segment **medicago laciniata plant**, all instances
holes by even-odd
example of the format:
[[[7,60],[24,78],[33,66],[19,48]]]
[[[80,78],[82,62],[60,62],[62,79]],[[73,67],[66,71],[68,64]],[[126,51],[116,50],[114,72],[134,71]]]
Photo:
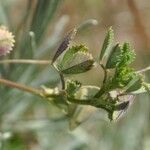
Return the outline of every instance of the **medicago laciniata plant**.
[[[28,92],[35,94],[47,100],[52,102],[60,108],[64,110],[69,117],[73,117],[77,125],[81,122],[79,120],[75,120],[77,115],[76,114],[80,115],[82,109],[91,106],[98,109],[104,109],[108,113],[108,117],[111,121],[119,119],[129,107],[132,103],[136,95],[150,90],[150,84],[145,82],[142,72],[149,70],[149,67],[140,71],[135,71],[135,69],[130,66],[135,59],[135,53],[131,45],[127,42],[120,44],[121,43],[114,44],[114,33],[111,27],[108,30],[105,38],[98,58],[94,59],[88,48],[84,44],[75,45],[71,47],[69,45],[75,36],[77,30],[75,29],[69,32],[64,38],[53,58],[52,61],[48,60],[24,60],[20,59],[16,60],[1,60],[0,62],[1,64],[8,63],[22,63],[49,64],[58,72],[60,76],[61,88],[55,87],[54,89],[44,86],[41,88],[36,89],[1,78],[0,79],[0,83],[15,88]],[[103,69],[104,74],[104,78],[102,83],[100,87],[91,85],[83,86],[81,82],[72,80],[66,80],[65,76],[75,74],[84,73],[91,69],[98,65]],[[4,50],[6,50],[9,45],[9,41],[14,41],[8,37],[7,42],[3,41],[7,39],[0,38],[0,53],[5,54]],[[10,42],[10,46],[14,43]],[[84,104],[84,108],[80,107]]]

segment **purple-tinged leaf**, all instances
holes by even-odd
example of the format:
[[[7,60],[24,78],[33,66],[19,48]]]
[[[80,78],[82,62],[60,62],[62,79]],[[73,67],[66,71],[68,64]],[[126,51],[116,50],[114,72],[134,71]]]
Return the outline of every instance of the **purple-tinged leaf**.
[[[118,103],[115,107],[115,110],[120,111],[120,110],[124,110],[128,107],[129,103],[129,101],[124,101],[126,102],[123,102],[119,104]]]
[[[62,42],[59,47],[52,60],[52,63],[54,63],[59,56],[67,49],[71,41],[71,39],[72,41],[77,31],[78,30],[74,29],[67,34]]]
[[[135,98],[135,96],[131,95],[126,95],[119,97],[120,101],[123,101],[118,104],[117,105],[116,109],[113,113],[112,119],[117,121],[118,120],[123,117],[125,113],[126,113],[128,109],[132,104]]]

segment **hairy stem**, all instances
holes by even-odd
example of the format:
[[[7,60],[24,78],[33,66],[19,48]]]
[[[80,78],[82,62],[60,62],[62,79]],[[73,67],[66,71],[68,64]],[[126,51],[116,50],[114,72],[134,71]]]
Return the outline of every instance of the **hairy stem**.
[[[31,87],[16,83],[17,82],[13,82],[2,78],[0,78],[0,84],[3,84],[10,87],[19,89],[20,90],[31,93],[31,94],[40,95],[41,97],[42,93],[42,90],[36,89]]]
[[[54,98],[56,98],[60,96],[64,96],[66,94],[64,90],[63,92],[63,90],[55,93],[49,93],[49,91],[47,91],[43,88],[44,89],[39,89],[31,87],[25,85],[10,81],[11,80],[8,80],[0,78],[0,84],[3,84],[9,87],[15,88],[21,90],[32,94],[37,95],[44,98],[51,98],[49,97]]]
[[[39,60],[25,59],[9,59],[5,60],[0,60],[0,64],[7,64],[11,63],[16,64],[34,64],[43,65],[47,65],[51,64],[51,61],[49,60]]]

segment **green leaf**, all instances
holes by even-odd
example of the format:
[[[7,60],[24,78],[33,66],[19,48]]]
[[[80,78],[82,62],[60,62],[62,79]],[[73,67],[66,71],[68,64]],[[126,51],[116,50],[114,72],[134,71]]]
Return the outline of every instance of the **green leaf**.
[[[95,61],[91,60],[86,60],[88,61],[81,62],[81,63],[70,67],[63,70],[61,71],[65,74],[76,74],[85,72],[91,69],[93,65],[93,62]]]
[[[112,27],[110,27],[107,33],[104,41],[103,44],[100,55],[99,59],[101,63],[101,61],[102,61],[104,57],[108,55],[110,51],[110,49],[112,45],[114,37],[114,33],[112,29]]]
[[[141,93],[144,93],[148,91],[147,89],[149,89],[150,90],[150,83],[145,83],[144,81],[140,89],[136,90],[136,91],[132,91],[131,94],[141,94]],[[146,89],[145,86],[148,88]],[[144,86],[144,85],[146,85]],[[143,84],[144,84],[144,85]]]
[[[81,86],[81,83],[78,81],[68,80],[67,82],[67,86],[66,90],[67,94],[71,97],[74,97],[75,92],[77,92],[77,89],[78,91]]]
[[[124,43],[122,48],[122,52],[121,61],[119,65],[119,67],[121,67],[126,66],[130,64],[134,61],[135,57],[135,53],[130,44],[128,43]]]
[[[124,89],[126,93],[127,91],[127,93],[139,90],[142,86],[143,80],[142,81],[142,76],[138,75],[136,76],[129,82],[125,88]]]
[[[70,31],[66,36],[60,45],[54,56],[52,60],[52,63],[56,61],[56,60],[68,47],[71,41],[74,37],[77,31],[75,28],[74,30]]]
[[[136,74],[132,68],[128,67],[123,67],[119,68],[120,67],[116,68],[116,71],[114,77],[112,79],[112,86],[116,88],[125,88],[123,87],[127,86],[128,83],[135,77],[136,77]]]
[[[65,52],[67,53],[65,53],[61,62],[62,66],[63,65],[67,64],[70,59],[72,59],[73,55],[77,53],[78,52],[88,52],[88,48],[84,45],[81,45],[77,46],[72,46],[71,49],[70,47],[68,51]]]
[[[121,46],[119,44],[115,44],[117,45],[113,47],[112,52],[111,52],[107,61],[106,66],[107,69],[116,68],[121,61],[121,53],[122,55],[121,50]]]
[[[62,73],[67,74],[73,74],[82,73],[87,71],[91,69],[93,65],[94,61],[92,56],[89,52],[88,54],[88,50],[84,45],[80,45],[80,46],[73,47],[68,50],[65,54],[64,56],[57,65],[58,68]]]

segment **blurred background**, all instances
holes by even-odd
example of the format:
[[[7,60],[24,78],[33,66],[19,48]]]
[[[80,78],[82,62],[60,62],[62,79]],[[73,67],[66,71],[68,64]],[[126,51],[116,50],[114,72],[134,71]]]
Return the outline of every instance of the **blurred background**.
[[[79,43],[84,43],[89,47],[90,51],[96,59],[99,53],[108,27],[112,26],[115,32],[115,42],[129,41],[134,47],[137,55],[136,60],[133,65],[137,70],[149,66],[150,62],[150,10],[150,0],[0,0],[0,25],[5,25],[14,33],[16,42],[14,50],[6,57],[0,57],[1,60],[7,58],[12,59],[16,58],[37,59],[51,59],[54,55],[61,41],[66,33],[75,27],[80,26],[80,30],[72,44]],[[46,101],[44,101],[39,97],[0,85],[0,150],[88,150],[150,150],[150,99],[148,94],[143,94],[137,97],[125,117],[117,122],[109,122],[106,115],[102,110],[98,110],[94,113],[90,115],[88,119],[84,119],[80,126],[71,131],[69,129],[69,120],[59,108]],[[49,66],[28,65],[20,64],[0,65],[0,76],[16,82],[22,83],[30,86],[37,87],[44,85],[51,87],[59,86],[59,75]],[[89,72],[65,78],[79,79],[85,85],[100,85],[103,78],[103,74],[101,68],[93,68]],[[149,71],[145,75],[146,80],[150,81]]]

